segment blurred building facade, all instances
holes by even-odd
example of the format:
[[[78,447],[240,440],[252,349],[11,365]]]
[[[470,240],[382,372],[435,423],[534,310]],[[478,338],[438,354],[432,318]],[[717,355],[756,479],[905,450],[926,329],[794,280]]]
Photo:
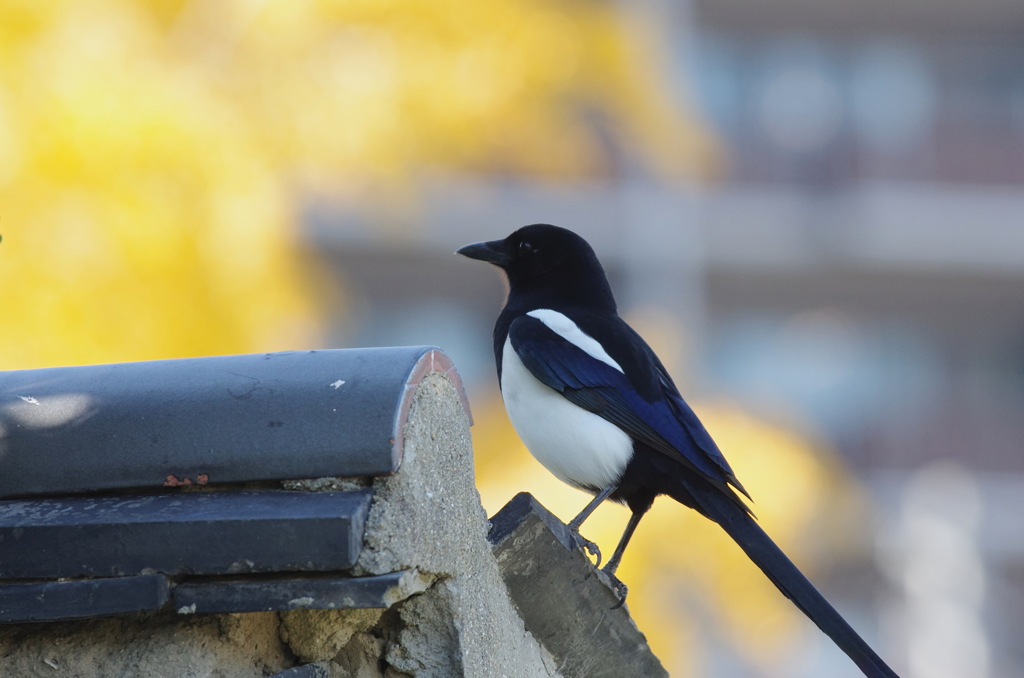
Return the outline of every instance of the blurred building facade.
[[[708,119],[726,142],[729,178],[720,197],[732,210],[727,221],[707,230],[716,237],[743,224],[750,235],[772,231],[742,271],[712,275],[709,287],[723,294],[712,307],[729,310],[737,329],[720,336],[736,353],[721,355],[719,373],[763,392],[786,381],[827,426],[848,460],[863,469],[880,507],[883,566],[903,597],[891,606],[885,629],[901,638],[908,676],[1017,676],[1024,668],[1018,629],[1024,627],[1023,533],[1014,525],[1024,506],[1024,99],[1024,5],[1003,1],[914,3],[696,1],[693,7],[695,38],[680,59],[686,61]],[[745,345],[765,341],[759,323],[786,348],[777,354]]]
[[[893,639],[908,678],[1004,678],[1024,674],[1024,529],[1018,525],[1024,502],[1024,4],[1010,0],[900,4],[801,0],[698,0],[692,3],[643,2],[639,11],[654,13],[674,50],[667,68],[721,145],[721,168],[711,181],[683,184],[658,178],[631,155],[629,141],[607,133],[612,173],[555,183],[527,177],[422,173],[415,208],[322,199],[306,204],[305,239],[344,279],[354,313],[333,331],[334,346],[436,342],[453,355],[473,394],[495,388],[488,338],[501,290],[496,274],[452,257],[453,249],[471,241],[501,237],[520,225],[542,221],[567,226],[586,236],[607,264],[625,315],[651,313],[670,319],[684,331],[674,362],[686,393],[722,394],[770,415],[800,413],[823,432],[867,485],[877,507],[878,565],[898,595],[885,603],[879,634]],[[382,222],[411,226],[390,231]]]

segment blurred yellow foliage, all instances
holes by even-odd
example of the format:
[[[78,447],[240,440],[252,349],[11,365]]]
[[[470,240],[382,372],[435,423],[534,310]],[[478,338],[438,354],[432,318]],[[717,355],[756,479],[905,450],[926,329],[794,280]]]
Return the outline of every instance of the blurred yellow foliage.
[[[348,193],[384,183],[392,193],[425,168],[592,175],[610,171],[611,153],[590,119],[604,120],[662,171],[678,174],[698,171],[709,155],[703,136],[667,95],[655,42],[640,40],[623,24],[615,4],[532,0],[424,3],[397,0],[293,2],[135,0],[0,0],[0,232],[5,236],[0,251],[0,368],[293,348],[317,342],[319,326],[308,266],[300,261],[294,230],[303,195]]]
[[[263,148],[254,142],[240,102],[218,99],[205,81],[171,54],[150,15],[130,2],[4,3],[0,50],[0,227],[6,236],[0,250],[0,287],[3,291],[0,367],[9,368],[291,348],[309,344],[318,328],[311,303],[305,300],[290,239],[291,198]]]

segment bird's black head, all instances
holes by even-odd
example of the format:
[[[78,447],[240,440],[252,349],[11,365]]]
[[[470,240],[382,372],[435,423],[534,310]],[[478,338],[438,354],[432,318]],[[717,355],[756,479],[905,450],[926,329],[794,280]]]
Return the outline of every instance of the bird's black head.
[[[504,239],[471,244],[456,250],[459,254],[496,265],[504,271],[509,281],[511,302],[517,297],[530,297],[529,302],[537,302],[539,306],[571,305],[598,306],[614,310],[615,304],[603,269],[590,245],[581,237],[567,229],[545,224],[535,224],[520,228]]]

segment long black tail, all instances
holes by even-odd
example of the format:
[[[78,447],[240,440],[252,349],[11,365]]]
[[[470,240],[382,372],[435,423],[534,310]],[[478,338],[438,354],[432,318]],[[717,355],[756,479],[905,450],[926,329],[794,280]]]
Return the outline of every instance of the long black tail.
[[[706,515],[720,524],[723,528],[777,587],[850,657],[868,678],[899,678],[896,674],[853,629],[741,506],[718,489],[699,483],[686,483],[691,494]]]

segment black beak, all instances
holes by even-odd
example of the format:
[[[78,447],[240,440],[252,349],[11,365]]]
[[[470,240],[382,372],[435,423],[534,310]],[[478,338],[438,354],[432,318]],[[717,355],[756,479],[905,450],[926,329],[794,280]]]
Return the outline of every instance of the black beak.
[[[497,240],[493,241],[475,243],[467,245],[457,250],[456,253],[470,258],[490,263],[503,268],[511,263],[511,257],[506,253],[504,240]]]

